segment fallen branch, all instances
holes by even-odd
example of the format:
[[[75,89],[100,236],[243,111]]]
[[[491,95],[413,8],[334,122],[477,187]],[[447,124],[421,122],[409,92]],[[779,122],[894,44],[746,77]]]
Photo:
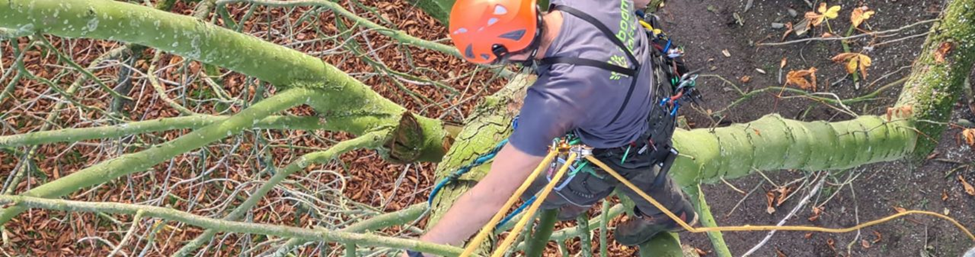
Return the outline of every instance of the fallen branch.
[[[191,225],[226,232],[267,235],[289,238],[299,238],[307,240],[311,240],[335,242],[402,249],[410,249],[438,255],[459,255],[463,250],[452,246],[428,243],[416,240],[398,238],[375,235],[316,229],[316,230],[278,225],[231,221],[209,218],[169,208],[120,203],[75,201],[48,199],[22,196],[0,196],[0,204],[15,204],[29,208],[35,208],[76,212],[98,212],[122,214],[135,214],[142,211],[143,216],[152,217],[181,222]]]
[[[332,160],[339,155],[348,151],[360,148],[375,148],[381,146],[387,131],[374,132],[349,140],[341,142],[327,150],[306,154],[297,160],[293,162],[278,172],[248,197],[242,204],[238,206],[229,214],[223,219],[231,221],[239,219],[252,208],[273,188],[288,176],[312,164],[321,163],[325,163]],[[182,247],[174,256],[186,256],[210,240],[218,231],[214,229],[208,229],[200,235]]]

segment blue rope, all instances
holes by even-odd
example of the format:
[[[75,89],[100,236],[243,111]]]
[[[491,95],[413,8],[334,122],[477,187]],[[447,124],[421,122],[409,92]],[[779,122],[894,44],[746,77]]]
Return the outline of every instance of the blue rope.
[[[530,199],[526,201],[521,205],[517,208],[510,214],[505,217],[498,223],[494,229],[496,230],[503,226],[505,224],[511,219],[522,211],[528,206],[529,206],[536,200],[536,196],[533,195]]]
[[[500,150],[508,141],[508,139],[505,139],[500,142],[492,149],[488,152],[479,156],[472,162],[457,169],[456,171],[440,181],[434,188],[431,192],[428,201],[428,205],[431,206],[434,198],[444,186],[450,183],[455,181],[475,167],[483,164],[489,161],[491,161]]]

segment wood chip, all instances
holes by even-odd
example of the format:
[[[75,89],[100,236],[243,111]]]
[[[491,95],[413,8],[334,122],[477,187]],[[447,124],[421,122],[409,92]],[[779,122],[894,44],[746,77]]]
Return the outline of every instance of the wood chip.
[[[906,212],[906,209],[905,209],[901,207],[895,206],[896,207],[892,207],[899,213]]]
[[[726,57],[731,57],[731,56],[730,52],[726,49],[724,49],[723,51],[722,49],[722,54]]]

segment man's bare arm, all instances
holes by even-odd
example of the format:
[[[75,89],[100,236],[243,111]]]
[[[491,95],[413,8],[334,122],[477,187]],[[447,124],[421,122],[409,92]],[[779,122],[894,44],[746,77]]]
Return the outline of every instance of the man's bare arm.
[[[532,156],[521,151],[507,143],[497,155],[488,174],[454,204],[437,224],[419,239],[423,241],[443,244],[460,245],[481,228],[497,213],[506,201],[527,178],[533,169],[542,161],[543,157]]]

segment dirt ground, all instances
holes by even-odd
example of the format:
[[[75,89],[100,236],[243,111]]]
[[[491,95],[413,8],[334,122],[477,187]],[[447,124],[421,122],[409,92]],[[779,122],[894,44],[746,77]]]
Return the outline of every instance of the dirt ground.
[[[790,7],[801,14],[812,9],[803,1],[758,1],[745,13],[745,1],[693,1],[669,1],[658,14],[665,23],[665,30],[687,48],[690,66],[716,68],[712,72],[742,86],[744,91],[783,86],[778,80],[778,68],[782,58],[788,58],[782,77],[787,71],[816,67],[821,90],[834,93],[843,99],[858,97],[904,77],[911,71],[908,67],[919,53],[924,37],[909,38],[886,44],[880,43],[926,32],[930,24],[907,29],[895,36],[878,39],[865,38],[852,41],[850,47],[853,52],[862,51],[874,59],[867,78],[857,90],[841,64],[833,63],[829,58],[843,51],[840,41],[817,41],[779,46],[754,46],[760,42],[780,42],[785,29],[775,29],[772,24],[798,21],[789,14]],[[975,222],[975,197],[965,194],[957,176],[961,175],[971,181],[975,172],[970,166],[975,159],[975,150],[958,141],[961,128],[947,129],[939,141],[935,158],[917,166],[901,161],[873,164],[842,171],[832,171],[825,185],[786,224],[831,227],[847,227],[896,213],[895,207],[947,213],[971,229]],[[946,221],[925,217],[910,217],[867,228],[855,233],[838,234],[793,232],[778,232],[753,256],[944,256],[959,256],[973,244],[955,227]],[[807,184],[769,215],[765,193],[780,185],[811,177],[814,172],[790,171],[769,171],[766,178],[757,174],[723,183],[707,185],[703,189],[719,225],[774,224],[784,219],[813,186]],[[706,114],[685,112],[695,127],[706,127],[727,122],[747,122],[774,111],[789,119],[843,121],[852,117],[813,101],[799,98],[779,99],[775,90],[725,111],[726,116],[709,118]],[[935,18],[945,3],[941,1],[830,1],[829,5],[842,5],[839,17],[829,22],[833,30],[844,33],[849,26],[849,11],[855,6],[866,5],[877,12],[867,23],[866,29],[872,31],[895,29],[921,21]],[[739,97],[725,82],[704,77],[703,89],[708,100],[703,109],[720,110]],[[900,90],[899,85],[882,92],[876,100],[848,106],[855,113],[881,115],[895,102]],[[723,234],[734,256],[742,255],[765,238],[766,232],[739,232]],[[951,121],[975,118],[964,96],[957,103]],[[683,233],[683,242],[707,251],[712,248],[706,236]],[[811,221],[813,206],[823,206],[817,220]],[[824,31],[817,28],[807,33],[818,36]],[[740,83],[743,76],[751,76],[749,83]],[[726,58],[721,51],[727,49],[731,56]],[[800,39],[792,33],[786,40]],[[804,183],[796,181],[791,190]],[[844,184],[851,175],[856,179]],[[737,23],[736,14],[745,25]],[[953,176],[944,175],[953,169]],[[747,193],[737,192],[732,186]]]
[[[660,12],[664,30],[686,49],[689,67],[704,69],[699,85],[707,101],[698,109],[682,108],[692,127],[703,128],[751,121],[773,112],[792,119],[841,121],[853,116],[814,100],[770,90],[729,108],[740,96],[735,87],[748,91],[782,87],[787,71],[817,67],[818,92],[830,92],[843,99],[856,98],[882,89],[873,100],[847,105],[856,114],[883,115],[900,93],[900,84],[885,86],[907,76],[931,23],[923,23],[882,38],[865,37],[850,41],[850,49],[870,56],[874,60],[866,80],[861,78],[858,90],[842,64],[833,63],[829,58],[844,51],[840,41],[816,41],[778,46],[757,46],[762,43],[781,42],[786,29],[773,27],[773,23],[797,22],[811,7],[803,0],[757,1],[745,12],[746,1],[694,0],[668,1]],[[959,141],[960,128],[952,126],[939,139],[936,155],[919,166],[902,161],[866,165],[848,170],[827,172],[825,185],[786,222],[791,225],[847,227],[895,213],[898,208],[946,213],[975,230],[975,197],[965,194],[958,175],[975,184],[975,150]],[[778,232],[752,256],[958,256],[972,245],[957,228],[942,220],[913,216],[846,234]],[[443,54],[412,48],[408,58],[395,46],[374,51],[391,69],[443,82],[463,94],[457,97],[431,86],[406,85],[398,88],[385,77],[357,74],[371,89],[421,115],[461,122],[480,97],[493,93],[504,83],[479,70],[474,79],[451,79],[472,71],[475,67]],[[818,172],[770,171],[702,187],[719,225],[774,224],[783,219],[809,192]],[[434,164],[406,165],[383,163],[375,152],[362,150],[343,154],[340,161],[312,168],[340,170],[348,179],[348,187],[340,193],[349,199],[390,212],[425,201],[433,182]],[[116,241],[122,237],[116,227],[101,217],[32,210],[7,225],[13,244],[0,247],[3,251],[28,255],[105,255],[112,248],[80,239],[100,236]],[[837,18],[828,22],[835,34],[846,34],[851,9],[865,4],[877,13],[860,27],[869,32],[896,29],[935,18],[945,3],[941,1],[832,1],[828,4],[843,6]],[[194,178],[198,168],[211,168],[213,160],[189,154],[176,158],[171,166],[159,165],[153,176],[138,175],[74,195],[70,199],[124,202],[144,202],[155,197],[151,185],[170,168],[175,178]],[[17,186],[17,192],[113,157],[114,153],[91,156],[123,140],[74,144],[52,144],[40,148],[33,177]],[[282,38],[280,31],[293,30],[300,37],[314,38],[316,27],[327,33],[335,33],[334,17],[324,13],[320,22],[287,23],[299,19],[309,8],[286,11],[280,8],[257,8],[242,30],[278,44],[290,44],[294,38]],[[361,2],[372,9],[360,15],[427,40],[444,39],[444,27],[403,0]],[[25,80],[14,90],[15,99],[0,102],[6,123],[19,125],[15,131],[3,129],[0,136],[35,130],[54,101],[43,99],[27,110],[21,103],[48,89],[46,85]],[[313,220],[299,211],[276,206],[269,216],[270,203],[287,195],[276,191],[254,212],[254,222],[309,226]],[[131,119],[145,120],[179,115],[157,98],[151,90],[129,92],[143,103],[125,108]],[[351,136],[344,133],[291,131],[273,135],[279,144],[294,144],[313,149],[327,146]],[[266,179],[255,175],[247,144],[240,155],[227,160],[227,169],[218,169],[209,176],[242,181]],[[200,198],[200,206],[218,204],[224,185],[198,191],[187,185],[174,185],[171,194],[182,199]],[[64,66],[52,55],[29,54],[25,60],[27,68],[46,78],[56,77]],[[765,237],[766,232],[740,232],[723,234],[734,256],[741,256]],[[171,253],[202,230],[178,225],[156,246],[161,253]],[[72,57],[84,66],[97,55],[118,44],[106,41],[73,40],[69,46],[85,50]],[[372,67],[357,58],[326,56],[322,59],[352,73],[376,72]],[[682,233],[682,242],[710,256],[716,256],[706,235]],[[224,78],[224,88],[230,95],[249,97],[244,77],[233,73]],[[127,151],[175,138],[186,131],[173,131],[142,136]],[[784,185],[792,191],[788,198],[769,215],[766,194],[776,189],[776,185]],[[310,149],[275,149],[271,165],[283,166]],[[79,101],[104,108],[105,93],[92,86],[79,92]],[[183,59],[164,55],[160,62],[172,66],[160,74],[163,79],[178,80]],[[961,96],[950,121],[975,120],[970,101]],[[20,156],[0,150],[0,178],[6,178]],[[97,117],[82,117],[66,109],[56,127],[71,127]],[[239,20],[246,16],[246,5],[229,5],[229,15]],[[613,244],[611,256],[633,256],[634,249]],[[791,34],[785,41],[821,36],[827,28],[817,27],[801,38]],[[306,45],[297,50],[311,54],[335,45]],[[181,0],[173,12],[190,14],[194,4]],[[372,32],[366,34],[372,44],[383,45],[391,40]],[[4,67],[9,69],[10,41],[2,43]],[[173,207],[204,213],[187,202],[174,200]],[[227,144],[209,146],[206,153],[223,154]],[[119,71],[115,68],[95,72],[97,76],[110,78]],[[145,70],[152,51],[147,50],[137,68]],[[235,248],[206,254],[237,255]],[[336,177],[324,176],[317,178],[322,184],[333,183]],[[546,256],[560,255],[553,242]],[[579,250],[577,240],[569,244],[571,254]],[[198,110],[213,112],[213,106],[201,104]],[[431,98],[438,103],[425,102],[412,94]],[[239,239],[232,235],[223,237],[220,243]],[[814,221],[813,206],[823,207]],[[195,62],[186,62],[187,69],[199,69]],[[187,87],[191,91],[208,86],[196,84]],[[129,223],[131,218],[119,215],[112,217]],[[779,64],[786,57],[787,64],[780,74]],[[308,109],[296,109],[294,114],[308,114]],[[311,246],[300,253],[317,254]],[[77,75],[58,77],[68,81]],[[206,163],[201,167],[191,166],[194,162]],[[57,39],[53,44],[66,49]]]

